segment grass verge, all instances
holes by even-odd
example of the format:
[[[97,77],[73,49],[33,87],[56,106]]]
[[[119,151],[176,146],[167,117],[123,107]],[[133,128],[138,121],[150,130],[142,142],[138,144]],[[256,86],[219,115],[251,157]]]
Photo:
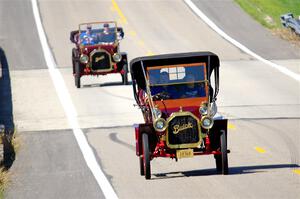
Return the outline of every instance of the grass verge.
[[[13,136],[11,140],[11,143],[9,147],[11,151],[10,150],[11,154],[7,156],[12,159],[8,160],[9,164],[5,163],[5,162],[4,158],[2,154],[4,154],[3,150],[0,150],[1,152],[1,157],[0,174],[0,199],[3,199],[4,197],[4,192],[7,187],[9,183],[10,177],[10,173],[8,169],[9,169],[12,164],[13,160],[14,161],[16,150],[17,152],[20,146],[20,139],[18,135],[14,132]],[[3,148],[4,141],[5,139],[3,133],[0,140],[0,147]]]
[[[271,29],[272,32],[282,38],[300,46],[300,37],[295,35],[290,31],[283,27],[280,21],[280,15],[288,13],[293,13],[296,18],[300,15],[300,0],[234,0],[240,7],[257,21],[267,28]]]

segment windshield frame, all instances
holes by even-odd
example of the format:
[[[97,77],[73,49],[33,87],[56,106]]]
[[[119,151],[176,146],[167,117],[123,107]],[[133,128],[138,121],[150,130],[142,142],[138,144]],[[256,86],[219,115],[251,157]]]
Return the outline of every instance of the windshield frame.
[[[117,34],[117,23],[114,21],[108,21],[106,22],[97,22],[83,23],[79,24],[79,43],[80,45],[85,47],[87,46],[91,46],[108,45],[116,45],[118,43]],[[104,24],[110,24],[111,27],[112,25],[114,26],[110,28],[114,31],[112,31],[110,32],[114,34],[114,41],[110,42],[98,42],[94,44],[83,44],[83,43],[80,38],[81,34],[85,31],[86,31],[88,25],[91,25],[93,27],[97,27],[97,26],[100,28],[92,28],[92,30],[96,30],[94,34],[96,36],[101,32],[97,33],[97,30],[102,30]],[[100,26],[102,26],[102,28],[99,27]],[[83,28],[84,27],[86,28]]]
[[[205,95],[204,97],[202,91],[202,96],[196,96],[200,98],[207,97],[208,95],[208,90],[209,82],[207,78],[207,70],[206,63],[202,62],[198,62],[200,63],[184,64],[168,65],[158,66],[154,66],[150,68],[147,68],[146,78],[149,83],[150,95],[153,96],[157,93],[153,92],[156,88],[163,87],[166,89],[174,90],[176,87],[176,89],[180,88],[182,91],[182,88],[187,87],[192,84],[197,85],[194,90],[199,90],[204,89]],[[150,70],[151,71],[157,70],[160,71],[160,75],[162,74],[161,69],[166,69],[170,72],[168,72],[169,78],[168,83],[156,83],[150,82],[151,76]],[[198,75],[193,73],[188,72],[187,68],[191,68],[189,67],[197,67],[201,68]],[[200,78],[200,79],[192,81],[186,81],[187,77],[190,73],[191,74]],[[180,67],[184,68],[184,72],[180,72],[185,75],[180,80],[178,77],[178,68],[181,68]],[[177,75],[177,79],[175,80],[170,80],[170,74]],[[176,71],[175,73],[171,73],[168,69],[172,68],[176,68],[177,67]],[[172,98],[169,99],[176,99],[191,98],[189,97],[176,97]],[[156,78],[161,78],[161,76],[152,76]],[[201,89],[200,86],[202,84],[204,85]]]
[[[150,87],[157,86],[174,85],[178,84],[193,83],[193,82],[195,83],[208,82],[207,75],[206,69],[207,71],[206,63],[202,62],[199,63],[185,64],[167,65],[161,66],[154,66],[150,68],[147,68],[147,80],[149,80],[149,85]],[[194,81],[190,82],[184,81],[186,82],[172,82],[172,79],[171,81],[170,79],[171,83],[167,83],[161,84],[162,83],[154,84],[150,81],[150,75],[149,71],[153,70],[162,69],[177,68],[181,67],[185,69],[191,67],[203,67],[204,70],[203,71],[204,79],[202,80]],[[186,72],[184,72],[185,74],[186,76]],[[184,79],[183,77],[182,79]]]

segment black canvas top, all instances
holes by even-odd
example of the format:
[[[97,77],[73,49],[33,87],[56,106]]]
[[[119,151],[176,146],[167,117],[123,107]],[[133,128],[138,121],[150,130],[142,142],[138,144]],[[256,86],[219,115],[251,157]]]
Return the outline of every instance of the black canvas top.
[[[145,89],[145,78],[143,73],[142,64],[143,63],[144,68],[145,72],[147,67],[160,66],[168,65],[185,64],[198,63],[202,62],[206,63],[208,69],[207,74],[208,80],[211,74],[214,69],[220,66],[219,59],[217,55],[211,52],[190,52],[186,53],[166,54],[152,56],[140,57],[133,59],[130,63],[130,69],[133,81],[134,80],[136,80],[137,84],[141,89]]]

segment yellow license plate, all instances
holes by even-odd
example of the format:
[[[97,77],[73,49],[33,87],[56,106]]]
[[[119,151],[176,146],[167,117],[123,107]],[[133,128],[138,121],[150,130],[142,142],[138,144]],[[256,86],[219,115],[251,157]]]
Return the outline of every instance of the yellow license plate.
[[[186,149],[182,150],[178,150],[176,151],[176,155],[178,159],[183,158],[189,158],[194,156],[193,151],[193,149]]]

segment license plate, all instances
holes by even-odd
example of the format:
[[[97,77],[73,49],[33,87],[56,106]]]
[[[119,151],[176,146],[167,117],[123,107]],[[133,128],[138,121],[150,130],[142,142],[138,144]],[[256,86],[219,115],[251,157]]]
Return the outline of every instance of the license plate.
[[[183,158],[189,158],[194,156],[193,151],[193,149],[186,149],[182,150],[178,150],[176,151],[176,155],[178,159]]]

